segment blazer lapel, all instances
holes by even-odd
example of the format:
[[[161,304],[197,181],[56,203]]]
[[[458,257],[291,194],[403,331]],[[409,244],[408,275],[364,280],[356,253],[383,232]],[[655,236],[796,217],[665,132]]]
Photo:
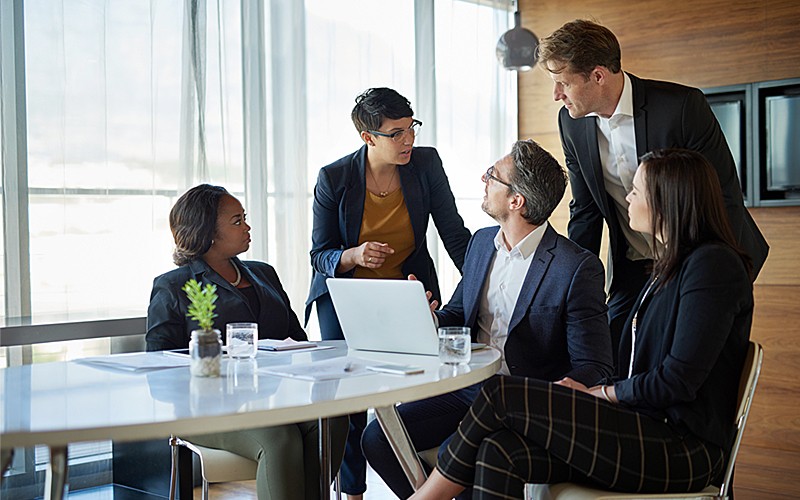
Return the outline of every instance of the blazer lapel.
[[[412,160],[406,165],[397,165],[403,195],[415,238],[415,248],[420,248],[421,244],[424,240],[427,226],[427,216],[424,209],[422,190],[418,177],[415,173],[416,168],[413,162],[413,149],[412,152]]]
[[[238,293],[234,287],[211,268],[202,259],[198,258],[190,262],[189,266],[195,278],[198,282],[211,282],[219,288],[223,288],[233,293]]]
[[[463,294],[463,303],[464,309],[465,325],[471,326],[475,326],[478,312],[480,308],[481,293],[487,279],[490,265],[494,258],[497,252],[495,247],[493,238],[499,230],[498,226],[492,238],[485,240],[482,248],[476,248],[470,251],[469,257],[476,255],[474,262],[465,262],[464,269],[469,269],[471,272],[464,274],[465,280]]]
[[[557,235],[554,229],[549,224],[535,252],[524,281],[509,324],[508,331],[511,332],[519,323],[523,318],[528,310],[553,258],[553,251],[557,242]]]
[[[645,108],[646,103],[645,86],[642,80],[631,74],[628,75],[631,81],[632,87],[634,123],[637,158],[641,157],[648,151],[647,140],[647,130],[646,126],[647,114]]]
[[[343,216],[345,231],[345,247],[350,247],[357,246],[362,222],[366,190],[366,169],[366,156],[367,146],[365,145],[354,154],[348,174],[348,178],[346,181],[344,199]]]
[[[594,117],[587,117],[582,119],[585,127],[585,142],[587,150],[585,154],[590,159],[589,164],[589,168],[584,170],[587,176],[587,181],[590,185],[590,189],[604,216],[608,217],[610,213],[607,203],[607,198],[602,164],[599,151],[596,120]]]

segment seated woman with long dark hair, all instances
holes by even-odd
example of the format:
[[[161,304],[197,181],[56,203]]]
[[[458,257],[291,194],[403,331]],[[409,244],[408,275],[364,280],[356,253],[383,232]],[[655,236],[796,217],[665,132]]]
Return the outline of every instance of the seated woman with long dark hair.
[[[649,235],[657,252],[651,279],[639,297],[623,334],[615,383],[588,388],[569,378],[553,383],[520,377],[498,376],[488,381],[441,456],[433,474],[412,498],[451,498],[468,486],[473,486],[473,498],[522,498],[524,483],[582,482],[616,491],[651,493],[698,491],[721,478],[733,436],[738,384],[747,350],[753,310],[753,297],[748,258],[737,245],[726,216],[719,182],[712,166],[701,154],[685,150],[660,150],[644,156],[634,178],[632,191],[628,196],[631,228]]]
[[[222,187],[203,184],[191,189],[180,197],[170,212],[169,221],[175,244],[173,259],[178,268],[155,278],[148,311],[146,340],[148,352],[188,347],[192,331],[198,328],[197,323],[187,317],[188,299],[182,288],[188,279],[195,279],[203,285],[213,283],[217,288],[215,324],[224,329],[225,324],[233,322],[258,322],[259,338],[307,340],[307,336],[290,306],[289,300],[272,265],[256,261],[241,261],[236,256],[248,250],[250,243],[250,226],[246,223],[244,210],[240,202]],[[306,500],[319,498],[319,484],[320,470],[317,421],[196,436],[182,436],[199,445],[226,450],[258,462],[257,493],[259,499],[286,500]],[[348,422],[347,417],[331,418],[331,446],[334,469],[338,469],[343,455]]]

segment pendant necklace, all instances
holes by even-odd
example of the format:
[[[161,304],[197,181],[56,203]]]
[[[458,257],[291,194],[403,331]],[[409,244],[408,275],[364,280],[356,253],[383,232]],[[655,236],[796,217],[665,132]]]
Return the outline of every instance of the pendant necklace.
[[[367,169],[369,172],[377,189],[379,190],[378,197],[385,198],[389,194],[388,190],[390,189],[395,176],[397,171],[397,165],[394,170],[392,176],[388,185],[387,186],[386,190],[380,190],[380,186],[378,184],[377,180],[374,175],[371,168],[367,166]]]
[[[236,278],[234,282],[229,282],[233,287],[237,287],[240,284],[241,280],[241,272],[232,259],[230,259],[230,262],[233,266],[236,272]]]

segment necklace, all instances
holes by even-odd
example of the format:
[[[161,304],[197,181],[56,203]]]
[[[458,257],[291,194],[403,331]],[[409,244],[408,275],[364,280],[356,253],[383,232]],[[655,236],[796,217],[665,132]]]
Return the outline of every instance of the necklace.
[[[644,293],[641,300],[637,306],[632,320],[631,329],[631,353],[630,358],[628,379],[632,376],[637,330],[638,315],[642,305],[653,287],[659,279],[659,275],[656,275],[649,284]]]
[[[396,165],[392,175],[388,184],[386,190],[380,190],[380,187],[371,169],[372,168],[367,167],[367,171],[368,170],[375,184],[379,191],[378,196],[384,199],[389,194],[388,190],[390,189],[395,176],[397,171]]]
[[[236,272],[236,278],[234,282],[229,282],[233,287],[237,287],[240,284],[241,280],[241,272],[232,259],[230,261]]]

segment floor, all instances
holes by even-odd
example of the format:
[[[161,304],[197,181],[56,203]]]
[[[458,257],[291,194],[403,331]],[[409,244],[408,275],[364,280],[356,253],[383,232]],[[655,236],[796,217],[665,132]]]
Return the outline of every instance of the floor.
[[[209,494],[210,500],[245,500],[256,499],[255,486],[255,481],[238,482],[213,484],[209,486]],[[141,497],[133,496],[126,492],[121,492],[110,487],[103,487],[73,492],[68,495],[69,500],[126,500]],[[368,467],[367,484],[367,491],[364,496],[364,500],[393,500],[397,498],[372,469]],[[200,486],[194,489],[194,500],[200,500],[202,492]],[[331,499],[336,498],[332,490]],[[155,497],[145,496],[148,500]]]
[[[210,485],[209,490],[209,494],[210,500],[247,500],[256,498],[254,481],[246,481],[246,482],[215,484]],[[368,467],[367,482],[367,491],[364,496],[364,500],[396,500],[397,498],[374,471]],[[201,492],[200,488],[195,488],[194,500],[201,500]],[[332,489],[331,499],[336,499],[335,494]]]

